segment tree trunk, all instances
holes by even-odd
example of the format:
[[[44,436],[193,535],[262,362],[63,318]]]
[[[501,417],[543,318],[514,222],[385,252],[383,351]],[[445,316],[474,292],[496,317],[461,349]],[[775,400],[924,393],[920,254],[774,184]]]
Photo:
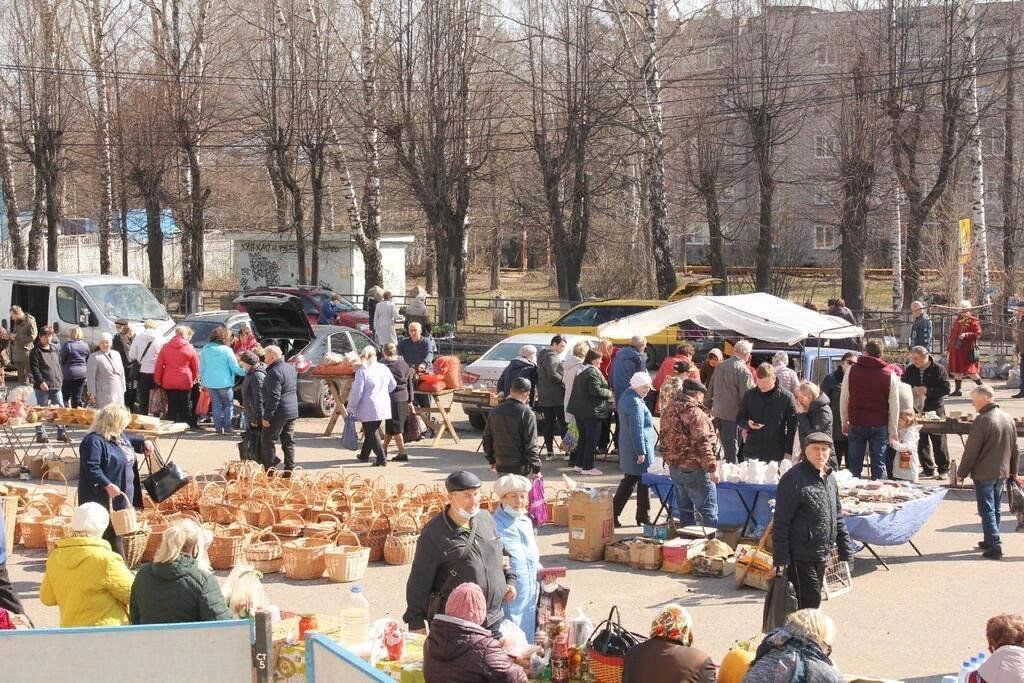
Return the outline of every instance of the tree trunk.
[[[129,275],[129,244],[128,211],[127,184],[122,164],[119,182],[120,188],[119,194],[120,206],[121,259],[121,265],[122,275],[126,277]]]
[[[209,188],[202,187],[202,169],[198,156],[198,144],[188,147],[191,210],[190,225],[190,278],[184,287],[198,291],[203,288],[205,277],[204,245],[205,221],[205,204],[210,192]]]
[[[4,111],[0,107],[0,195],[2,195],[7,234],[11,244],[12,262],[15,269],[22,270],[26,269],[26,257],[17,199],[15,178],[8,145]]]
[[[1017,223],[1017,213],[1016,202],[1018,189],[1015,180],[1015,145],[1016,123],[1015,86],[1015,59],[1017,52],[1017,42],[1009,42],[1007,46],[1006,59],[1003,129],[1004,135],[1004,150],[1002,164],[1002,190],[1001,194],[1003,223],[1002,248],[1003,264],[1002,299],[1000,311],[1005,312],[1014,293],[1016,281],[1015,274],[1015,239]]]
[[[501,247],[500,230],[496,227],[493,233],[489,248],[489,288],[497,291],[500,287],[500,271]]]
[[[903,307],[905,311],[909,309],[909,303],[919,299],[921,295],[921,275],[919,269],[922,255],[921,238],[927,213],[921,206],[919,202],[908,201],[908,218],[906,224],[905,248],[906,256],[903,266]]]
[[[991,291],[989,275],[989,261],[985,201],[985,188],[981,122],[979,114],[974,4],[971,3],[968,10],[968,34],[967,38],[969,82],[970,91],[966,98],[967,108],[966,115],[969,128],[969,159],[972,175],[971,181],[974,254],[977,271],[978,300],[984,307],[981,312],[986,321],[991,319]]]
[[[96,109],[97,125],[96,134],[100,165],[99,174],[100,203],[98,221],[98,231],[100,255],[100,272],[107,275],[111,272],[110,242],[112,230],[113,179],[109,109],[107,97],[105,59],[106,41],[103,29],[103,13],[100,0],[88,0],[90,61],[95,80]]]
[[[42,248],[44,244],[43,233],[45,210],[45,193],[43,187],[42,176],[36,165],[33,165],[33,189],[32,214],[29,232],[27,266],[29,270],[41,270]]]
[[[61,218],[62,199],[59,185],[61,180],[58,164],[58,149],[56,139],[60,134],[55,131],[46,128],[43,137],[42,151],[44,163],[42,174],[44,191],[46,199],[45,211],[46,217],[47,270],[54,272],[59,271],[59,247],[58,243]]]
[[[717,189],[713,178],[701,193],[705,207],[705,215],[709,232],[709,251],[710,273],[711,277],[720,279],[722,283],[713,285],[713,293],[720,296],[728,294],[728,275],[724,257],[724,237],[721,227],[721,219]]]
[[[890,259],[892,294],[892,309],[895,313],[903,309],[902,253],[903,249],[903,226],[900,197],[900,191],[897,183],[894,189],[894,212],[895,222],[891,246]]]
[[[310,256],[310,269],[309,284],[320,286],[320,271],[319,252],[323,225],[324,207],[324,161],[321,153],[319,160],[310,162],[310,181],[312,206]]]
[[[157,192],[151,192],[143,196],[144,205],[146,214],[147,252],[149,266],[150,288],[160,290],[166,288],[163,258],[163,245],[164,239],[161,223],[161,204]]]

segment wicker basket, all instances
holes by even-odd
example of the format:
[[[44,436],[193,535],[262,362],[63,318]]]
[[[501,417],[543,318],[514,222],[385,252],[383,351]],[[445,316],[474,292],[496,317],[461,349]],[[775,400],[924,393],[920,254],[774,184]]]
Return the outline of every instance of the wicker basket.
[[[41,476],[39,486],[30,494],[30,500],[44,499],[51,508],[56,508],[65,503],[73,504],[74,498],[71,489],[66,479],[60,473],[56,473],[55,479],[64,479],[65,488],[64,493],[60,493],[55,485],[44,483],[44,479]]]
[[[595,683],[621,683],[623,679],[624,657],[604,654],[589,648],[588,655],[590,666],[590,671],[594,679]]]
[[[121,536],[135,533],[139,531],[140,525],[136,511],[127,495],[122,491],[118,495],[124,497],[128,504],[123,510],[113,510],[113,501],[117,496],[108,500],[108,504],[110,523],[116,535]]]
[[[302,580],[320,579],[326,570],[325,557],[325,550],[332,542],[327,538],[300,538],[282,544],[282,550],[285,574],[289,579]]]
[[[279,538],[268,528],[254,535],[250,543],[245,547],[244,554],[245,560],[255,568],[264,574],[276,573],[282,570],[284,563],[282,549],[282,544]]]
[[[342,529],[338,534],[335,540],[335,544],[328,547],[325,551],[325,563],[328,576],[331,581],[345,583],[362,579],[366,571],[370,555],[370,549],[362,546],[357,535],[349,529]],[[342,543],[343,539],[354,543],[354,545]]]
[[[384,559],[384,544],[387,537],[390,533],[391,527],[389,519],[384,515],[373,516],[365,513],[361,514],[355,513],[348,521],[349,528],[356,533],[361,544],[370,549],[369,562],[376,562]]]
[[[314,537],[331,537],[335,536],[342,526],[341,520],[335,515],[328,513],[319,513],[315,521],[305,525],[302,531],[302,535],[307,538]]]
[[[276,521],[274,508],[267,502],[260,500],[250,500],[242,503],[239,507],[238,510],[244,517],[247,524],[257,528],[265,528],[270,526]]]
[[[44,531],[46,539],[46,549],[48,554],[53,552],[59,540],[71,536],[70,518],[63,516],[55,516],[43,523]]]
[[[148,536],[146,546],[143,552],[142,562],[152,562],[159,547],[162,542],[163,534],[169,524],[169,519],[158,510],[154,509],[145,513],[146,525],[150,532]]]
[[[294,512],[287,512],[281,514],[278,522],[272,525],[271,531],[279,537],[295,538],[301,536],[304,528],[307,522],[302,516]]]
[[[137,531],[130,533],[121,535],[125,553],[124,559],[128,569],[134,570],[140,566],[143,561],[150,535],[150,530],[144,524]]]
[[[17,524],[20,529],[21,544],[27,549],[39,549],[46,548],[46,528],[44,523],[54,517],[53,508],[44,500],[38,499],[29,502],[24,511],[17,517]]]
[[[4,497],[0,497],[0,505],[3,505],[3,515],[6,546],[6,551],[9,557],[13,553],[13,549],[16,539],[16,522],[18,514],[19,501],[19,497],[15,495],[9,495]]]
[[[211,567],[216,570],[232,569],[240,558],[248,537],[248,530],[243,527],[215,527],[213,531],[213,538],[208,550]]]
[[[342,489],[335,489],[330,492],[325,500],[323,509],[326,512],[335,514],[339,516],[343,516],[351,511],[351,505],[349,495]]]
[[[205,522],[215,522],[217,514],[216,508],[222,504],[224,500],[224,487],[215,483],[206,484],[199,496],[197,505],[201,519]]]
[[[397,517],[384,543],[383,552],[385,562],[390,565],[402,565],[411,563],[420,534],[417,518],[413,514],[403,513]]]
[[[569,492],[565,489],[559,489],[550,504],[550,515],[551,523],[556,526],[567,527],[569,522]]]

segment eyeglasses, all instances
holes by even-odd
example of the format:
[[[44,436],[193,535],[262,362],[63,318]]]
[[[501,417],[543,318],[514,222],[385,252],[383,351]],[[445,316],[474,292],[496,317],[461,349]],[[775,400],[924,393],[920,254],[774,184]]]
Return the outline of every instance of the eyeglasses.
[[[829,644],[824,644],[823,642],[822,646],[822,650],[826,657],[830,657],[833,651],[833,647]]]

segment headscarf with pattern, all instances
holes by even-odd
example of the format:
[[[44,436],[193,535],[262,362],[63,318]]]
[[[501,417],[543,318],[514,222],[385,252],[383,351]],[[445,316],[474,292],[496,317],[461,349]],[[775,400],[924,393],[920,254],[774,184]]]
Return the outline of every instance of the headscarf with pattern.
[[[651,637],[658,637],[678,642],[689,647],[693,641],[693,624],[691,616],[684,608],[677,604],[668,604],[659,614],[652,623],[651,632]]]

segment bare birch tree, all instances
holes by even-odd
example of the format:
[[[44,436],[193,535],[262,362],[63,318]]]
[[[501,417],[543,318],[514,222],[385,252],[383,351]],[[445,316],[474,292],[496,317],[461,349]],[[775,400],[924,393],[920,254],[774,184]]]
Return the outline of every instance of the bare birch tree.
[[[26,269],[26,258],[24,241],[21,228],[14,172],[7,135],[6,114],[2,99],[0,99],[0,191],[2,195],[7,234],[11,244],[12,261],[15,268],[21,270]]]

